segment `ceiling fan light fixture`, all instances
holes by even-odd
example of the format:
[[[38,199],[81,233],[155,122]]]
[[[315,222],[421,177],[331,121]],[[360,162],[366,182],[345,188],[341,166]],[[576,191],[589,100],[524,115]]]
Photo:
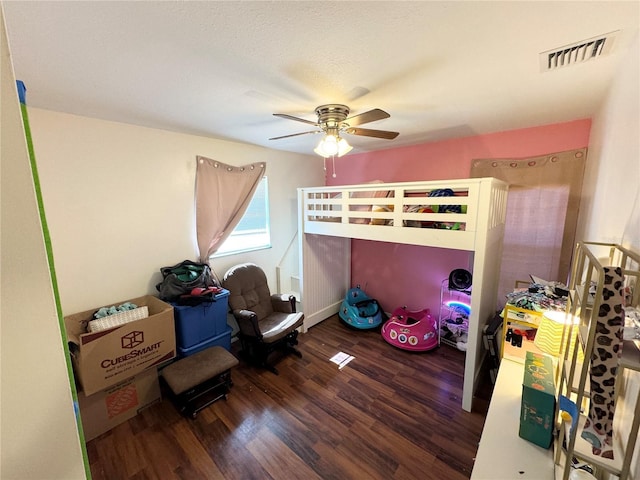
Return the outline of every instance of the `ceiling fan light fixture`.
[[[336,136],[332,134],[327,134],[322,142],[321,150],[330,156],[338,154],[338,140]]]
[[[329,157],[322,151],[321,150],[320,145],[319,145],[314,149],[314,153],[325,158]]]
[[[340,138],[338,142],[338,157],[342,157],[344,155],[348,153],[353,149],[344,138]]]
[[[351,151],[353,147],[351,147],[345,139],[333,134],[327,134],[319,143],[317,147],[314,150],[315,153],[325,158],[333,156],[341,157]]]
[[[350,110],[348,106],[340,104],[326,104],[316,108],[315,112],[318,118],[317,123],[304,119],[285,114],[273,113],[276,116],[316,126],[319,130],[309,131],[274,137],[268,140],[276,140],[310,134],[319,133],[324,133],[324,137],[314,149],[314,153],[325,158],[337,156],[341,157],[350,152],[352,148],[345,139],[340,136],[341,133],[392,140],[399,136],[398,132],[355,127],[356,126],[384,119],[391,117],[388,113],[377,108],[360,114],[349,117]]]

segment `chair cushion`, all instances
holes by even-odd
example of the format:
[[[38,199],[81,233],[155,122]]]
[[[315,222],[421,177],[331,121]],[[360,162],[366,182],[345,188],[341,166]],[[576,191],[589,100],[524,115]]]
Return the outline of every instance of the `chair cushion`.
[[[258,323],[263,343],[273,343],[281,339],[302,325],[304,318],[303,312],[289,313],[291,309],[287,296],[278,300],[287,304],[289,312],[275,312],[267,282],[266,276],[260,267],[251,263],[245,263],[231,268],[224,276],[223,283],[224,288],[230,291],[228,302],[240,324],[241,310],[247,310],[255,313]],[[243,333],[248,336],[253,336],[249,331]]]
[[[272,343],[279,340],[303,324],[304,316],[302,312],[287,314],[289,313],[274,312],[260,321],[260,328],[263,335],[263,341],[266,343]]]
[[[234,267],[225,274],[223,282],[224,288],[230,291],[228,299],[229,307],[233,310],[249,310],[255,313],[259,321],[270,315],[273,311],[271,300],[271,296],[267,282],[266,276],[262,270],[256,264],[246,263]]]

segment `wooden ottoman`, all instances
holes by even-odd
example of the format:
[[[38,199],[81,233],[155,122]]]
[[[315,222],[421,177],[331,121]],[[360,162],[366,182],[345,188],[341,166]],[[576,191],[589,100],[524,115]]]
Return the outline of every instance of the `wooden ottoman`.
[[[180,412],[192,418],[196,418],[197,413],[214,402],[222,398],[226,399],[232,385],[231,374],[231,368],[238,364],[236,357],[222,347],[214,346],[190,356],[182,358],[162,369],[162,377],[173,394],[173,398]]]

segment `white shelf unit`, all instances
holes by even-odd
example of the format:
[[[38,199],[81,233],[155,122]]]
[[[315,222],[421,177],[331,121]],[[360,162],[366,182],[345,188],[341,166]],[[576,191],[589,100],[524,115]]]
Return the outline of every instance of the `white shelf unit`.
[[[570,286],[570,294],[567,310],[572,317],[578,319],[576,328],[570,323],[565,329],[566,349],[560,360],[558,393],[574,400],[580,408],[580,417],[577,428],[570,432],[570,423],[560,421],[558,410],[558,433],[555,443],[555,462],[558,467],[559,478],[565,480],[569,478],[573,457],[592,466],[598,479],[613,475],[622,480],[627,480],[640,426],[640,392],[634,400],[634,413],[628,436],[624,438],[614,429],[613,447],[615,459],[611,460],[593,454],[591,444],[581,438],[589,400],[589,371],[591,354],[593,350],[597,324],[594,313],[599,311],[604,285],[604,266],[621,266],[626,286],[631,288],[631,293],[627,299],[627,306],[638,307],[640,294],[640,256],[619,245],[595,242],[578,242],[574,253]],[[640,372],[640,353],[636,344],[625,340],[616,378],[616,396],[626,369]],[[577,361],[578,348],[583,349],[584,362]]]
[[[439,342],[463,350],[458,342],[466,343],[468,337],[469,321],[469,313],[471,298],[471,288],[464,290],[450,288],[449,279],[444,279],[441,284],[441,289],[438,326],[439,332]]]

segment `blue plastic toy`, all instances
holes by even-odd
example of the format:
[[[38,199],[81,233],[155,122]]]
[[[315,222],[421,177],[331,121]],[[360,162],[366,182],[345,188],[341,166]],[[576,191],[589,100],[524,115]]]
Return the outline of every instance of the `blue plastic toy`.
[[[349,290],[341,305],[339,313],[339,317],[347,324],[358,329],[372,329],[381,325],[383,319],[381,310],[377,301],[369,297],[359,286]]]

